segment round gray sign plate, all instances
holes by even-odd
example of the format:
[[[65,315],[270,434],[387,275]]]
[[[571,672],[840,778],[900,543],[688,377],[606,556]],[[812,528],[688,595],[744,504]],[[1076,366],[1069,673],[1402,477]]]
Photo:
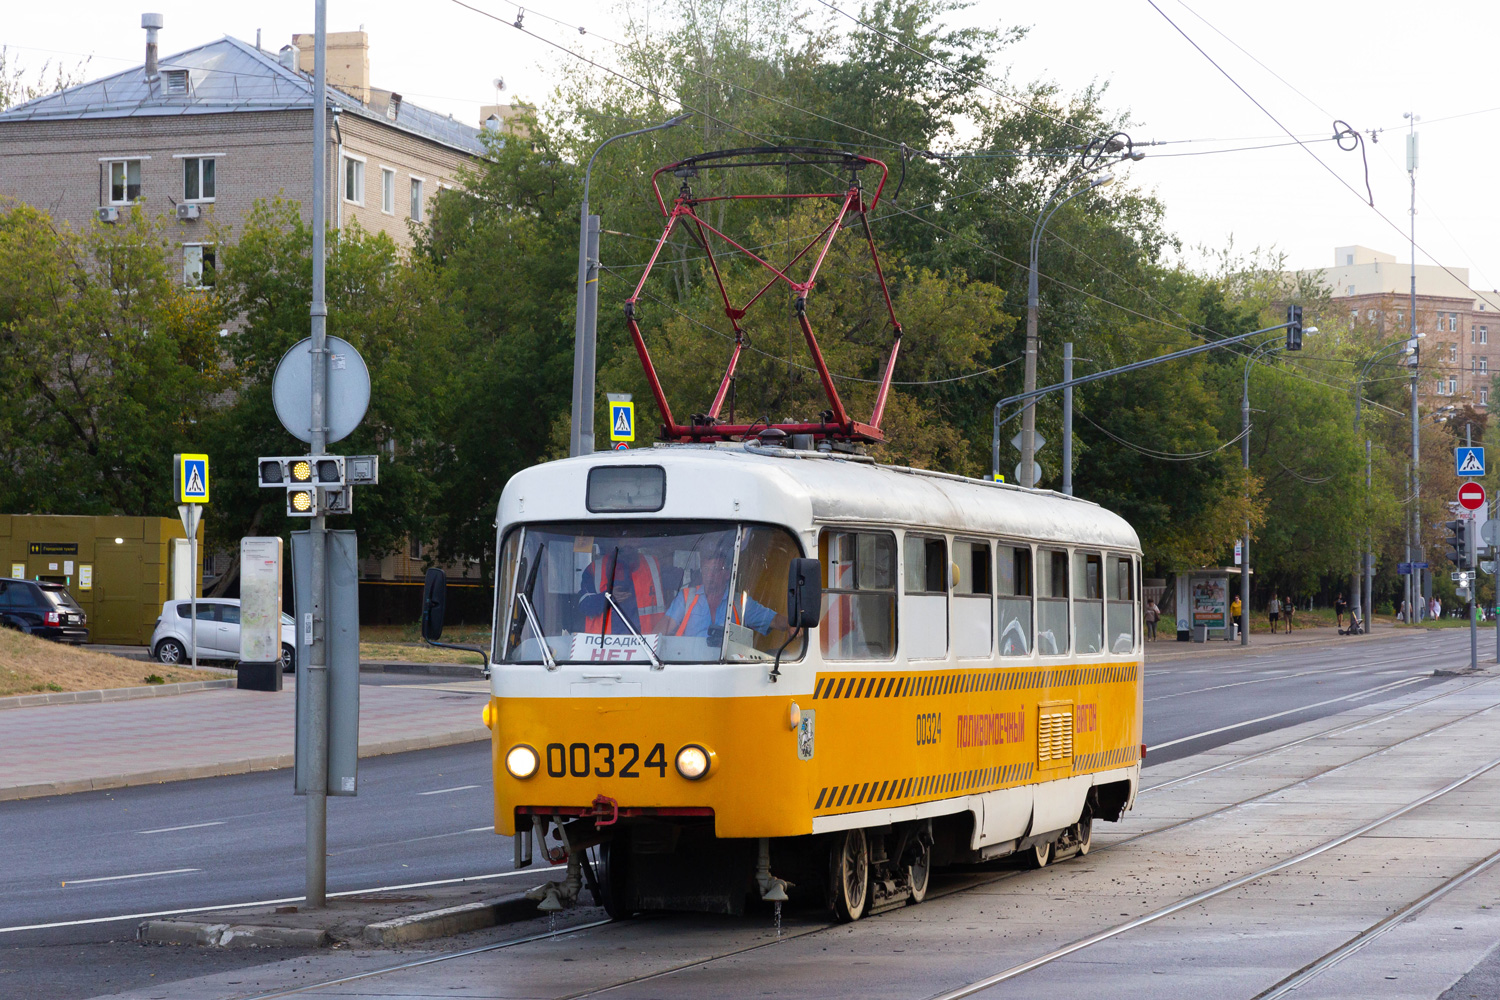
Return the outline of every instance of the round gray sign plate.
[[[336,442],[351,434],[363,419],[369,405],[371,386],[368,369],[361,356],[353,346],[340,338],[328,336],[326,342],[329,353],[327,398],[325,408],[329,444]],[[279,362],[273,378],[273,404],[278,418],[288,432],[301,441],[311,443],[312,338],[307,338],[292,346]]]
[[[1500,522],[1495,519],[1490,519],[1483,522],[1480,527],[1480,532],[1482,540],[1488,545],[1500,545]]]

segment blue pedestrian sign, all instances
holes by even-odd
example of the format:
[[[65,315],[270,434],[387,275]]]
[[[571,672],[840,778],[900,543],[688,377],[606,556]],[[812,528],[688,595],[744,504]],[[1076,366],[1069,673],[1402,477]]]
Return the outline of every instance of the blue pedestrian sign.
[[[1463,477],[1481,477],[1485,475],[1485,456],[1483,447],[1461,446],[1455,449],[1456,475]]]
[[[628,400],[610,400],[610,438],[612,442],[629,442],[634,440],[634,403]]]
[[[175,477],[178,490],[178,503],[184,504],[209,502],[209,481],[208,456],[203,454],[180,454],[175,457]]]

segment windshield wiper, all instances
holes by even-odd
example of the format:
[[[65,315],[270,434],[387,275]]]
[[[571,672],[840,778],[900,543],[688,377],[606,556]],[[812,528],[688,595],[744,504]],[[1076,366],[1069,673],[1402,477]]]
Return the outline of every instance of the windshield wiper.
[[[604,595],[608,603],[615,611],[634,637],[640,640],[651,662],[654,669],[663,669],[663,665],[649,644],[630,622],[628,618],[607,590]]]
[[[518,600],[521,605],[534,632],[538,638],[540,644],[544,662],[548,670],[557,670],[557,665],[530,601],[526,593],[522,592],[517,595]]]

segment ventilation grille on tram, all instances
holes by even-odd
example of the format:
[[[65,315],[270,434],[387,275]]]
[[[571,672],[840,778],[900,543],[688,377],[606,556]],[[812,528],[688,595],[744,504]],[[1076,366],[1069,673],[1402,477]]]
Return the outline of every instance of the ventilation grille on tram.
[[[1073,755],[1073,735],[1074,727],[1072,706],[1039,705],[1037,731],[1039,764],[1043,766],[1058,766],[1071,762]]]

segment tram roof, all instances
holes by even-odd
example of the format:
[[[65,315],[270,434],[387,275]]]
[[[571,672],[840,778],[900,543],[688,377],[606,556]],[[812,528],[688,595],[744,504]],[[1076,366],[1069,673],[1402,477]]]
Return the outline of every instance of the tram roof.
[[[500,523],[594,517],[584,504],[588,470],[601,466],[662,466],[666,471],[666,505],[651,518],[761,520],[801,528],[817,523],[870,523],[953,532],[1023,537],[1041,541],[1089,545],[1139,551],[1139,537],[1126,520],[1092,502],[1067,495],[929,471],[782,449],[748,449],[737,445],[679,445],[601,453],[542,464],[516,474],[506,486],[499,505]],[[522,498],[529,495],[542,502],[523,505]]]

